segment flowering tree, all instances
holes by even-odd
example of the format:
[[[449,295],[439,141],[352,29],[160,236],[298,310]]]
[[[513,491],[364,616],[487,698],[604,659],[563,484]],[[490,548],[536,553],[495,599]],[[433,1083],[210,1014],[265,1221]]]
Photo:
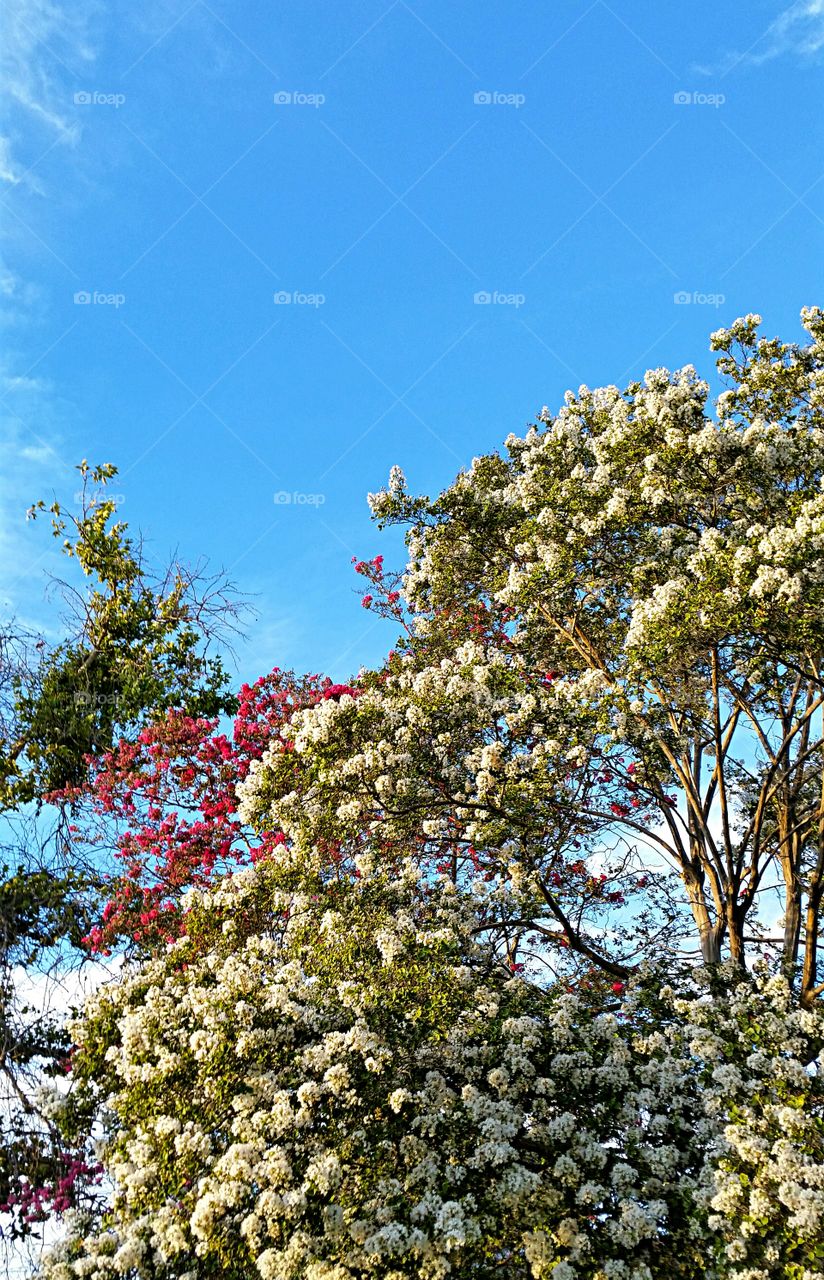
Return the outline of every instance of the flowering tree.
[[[441,1280],[445,1277],[649,1280],[651,1276],[821,1279],[824,1215],[824,1096],[820,1071],[822,1015],[799,1009],[783,980],[715,979],[714,1000],[688,982],[678,999],[647,974],[611,1012],[577,995],[548,992],[509,971],[478,938],[477,903],[444,879],[420,881],[414,864],[389,878],[365,861],[359,880],[327,882],[324,856],[299,874],[270,859],[188,899],[187,936],[97,995],[76,1030],[75,1089],[67,1128],[103,1107],[106,1132],[101,1153],[116,1190],[108,1212],[79,1218],[43,1268],[47,1280],[221,1276],[236,1280]]]
[[[362,697],[298,715],[291,754],[271,748],[244,788],[245,814],[279,822],[298,848],[330,829],[347,838],[365,825],[376,840],[426,838],[488,865],[521,893],[523,913],[550,946],[563,944],[614,975],[625,976],[638,943],[660,945],[649,927],[624,940],[620,923],[590,925],[591,910],[609,893],[656,887],[655,868],[674,868],[704,961],[744,961],[747,944],[781,930],[782,959],[807,1004],[823,991],[819,946],[824,885],[824,818],[821,655],[824,650],[824,403],[824,313],[811,309],[802,315],[811,339],[805,347],[759,337],[753,315],[712,336],[721,372],[731,383],[711,411],[707,386],[692,369],[650,371],[643,383],[570,393],[557,416],[546,411],[524,438],[508,437],[506,454],[481,457],[434,501],[409,497],[399,470],[371,503],[380,522],[408,523],[409,564],[401,581],[385,582],[381,566],[365,567],[376,586],[370,607],[409,608],[405,639],[385,668],[365,681]],[[575,842],[591,853],[612,839],[626,852],[607,861],[604,892],[575,870]],[[677,918],[666,908],[661,919],[669,934]]]
[[[72,1093],[51,1106],[67,1142],[88,1151],[95,1120],[112,1200],[77,1214],[44,1268],[47,1280],[208,1280],[385,1280],[554,1276],[556,1280],[824,1280],[824,986],[819,955],[824,868],[822,627],[824,514],[823,313],[808,311],[806,347],[759,338],[755,316],[713,336],[730,387],[714,405],[694,370],[654,371],[624,391],[583,389],[499,455],[481,458],[436,500],[409,497],[399,469],[371,503],[379,521],[408,523],[409,564],[402,576],[386,573],[381,556],[355,565],[369,585],[363,604],[396,621],[402,637],[383,665],[343,685],[276,672],[242,692],[231,738],[210,717],[171,710],[94,761],[89,784],[70,796],[85,839],[114,841],[123,868],[89,944],[104,951],[126,943],[124,976],[101,990],[73,1028]]]

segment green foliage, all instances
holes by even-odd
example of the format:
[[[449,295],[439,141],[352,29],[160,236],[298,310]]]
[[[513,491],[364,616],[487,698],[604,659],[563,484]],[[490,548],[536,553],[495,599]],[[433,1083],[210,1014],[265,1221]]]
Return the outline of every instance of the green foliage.
[[[50,507],[53,537],[62,540],[62,550],[91,582],[85,594],[68,588],[64,593],[74,606],[74,633],[51,649],[44,648],[37,663],[14,679],[14,729],[0,743],[0,799],[7,808],[83,784],[87,757],[109,750],[117,736],[147,717],[160,716],[167,707],[179,707],[194,715],[214,716],[234,709],[221,659],[205,655],[203,641],[209,638],[210,600],[198,596],[196,580],[176,567],[160,582],[151,577],[123,522],[115,520],[116,503],[105,497],[105,487],[118,472],[109,464],[94,468],[83,462],[79,468],[84,484],[82,510],[75,516],[56,501]],[[47,508],[42,500],[29,509],[32,519]]]
[[[89,876],[73,869],[59,875],[45,868],[30,870],[20,866],[13,874],[7,865],[0,868],[0,925],[6,961],[32,965],[43,952],[67,940],[74,945],[78,945],[89,924],[89,891],[93,886]]]

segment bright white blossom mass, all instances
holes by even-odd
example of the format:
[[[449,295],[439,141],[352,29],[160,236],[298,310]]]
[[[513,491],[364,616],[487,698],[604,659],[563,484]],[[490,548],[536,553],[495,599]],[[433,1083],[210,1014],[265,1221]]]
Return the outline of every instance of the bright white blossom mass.
[[[822,1280],[814,1260],[824,1231],[824,1136],[820,1013],[797,1009],[783,979],[696,975],[677,997],[646,972],[607,1010],[571,993],[544,992],[505,971],[473,937],[478,925],[474,905],[447,882],[421,883],[412,867],[391,882],[373,875],[333,894],[340,928],[330,929],[323,895],[278,888],[282,873],[265,864],[192,901],[191,935],[94,998],[76,1029],[75,1069],[108,1119],[102,1155],[115,1187],[113,1207],[95,1230],[72,1237],[53,1252],[44,1270],[48,1280],[192,1273],[283,1280],[470,1276],[642,1278],[663,1274],[725,1276],[748,1280],[787,1275],[786,1258],[797,1259],[806,1280]],[[255,929],[262,906],[272,927]]]

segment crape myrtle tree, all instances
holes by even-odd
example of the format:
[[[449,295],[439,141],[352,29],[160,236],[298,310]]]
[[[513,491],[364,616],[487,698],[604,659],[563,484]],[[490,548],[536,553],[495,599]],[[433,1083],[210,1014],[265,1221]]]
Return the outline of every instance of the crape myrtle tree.
[[[136,957],[151,954],[186,933],[185,893],[192,888],[207,889],[233,869],[253,865],[276,852],[286,839],[279,829],[255,829],[240,820],[237,791],[255,762],[273,742],[284,742],[294,712],[355,691],[314,674],[301,677],[277,668],[251,684],[241,685],[231,731],[223,732],[218,721],[174,708],[89,762],[84,784],[64,789],[60,799],[71,806],[75,841],[92,849],[106,848],[114,873],[108,881],[102,912],[82,941],[93,954],[125,951]],[[341,862],[332,843],[324,846],[332,866]]]
[[[386,581],[381,564],[359,566],[376,584],[367,607],[409,611],[405,638],[382,670],[363,676],[359,696],[298,714],[289,751],[275,743],[244,785],[244,813],[279,823],[297,850],[320,837],[422,842],[452,858],[455,872],[478,867],[510,891],[523,937],[539,935],[545,949],[570,952],[619,980],[661,940],[648,909],[671,937],[687,908],[704,962],[745,962],[748,943],[762,944],[779,930],[782,961],[804,1004],[821,995],[821,905],[824,888],[824,781],[822,727],[824,628],[824,314],[813,308],[802,313],[810,340],[803,346],[760,337],[754,315],[712,335],[727,388],[712,406],[707,385],[692,368],[649,371],[642,383],[569,393],[558,415],[545,412],[523,438],[509,436],[505,453],[482,456],[435,500],[409,497],[399,470],[371,501],[379,522],[408,525],[409,563],[401,581]],[[674,869],[680,883],[680,903],[662,867]]]
[[[52,531],[66,557],[81,571],[70,580],[51,583],[64,608],[45,634],[36,634],[8,618],[0,634],[0,1077],[2,1081],[0,1201],[12,1215],[11,1234],[32,1230],[52,1207],[65,1208],[91,1167],[79,1152],[67,1149],[37,1097],[45,1073],[60,1071],[71,1044],[59,1022],[44,1006],[44,990],[88,954],[80,943],[99,913],[106,875],[114,869],[72,822],[72,795],[84,786],[97,761],[124,737],[130,741],[172,707],[196,716],[231,712],[236,704],[214,645],[231,634],[242,606],[224,578],[175,564],[157,575],[129,533],[105,487],[117,475],[110,463],[94,468],[84,461],[78,469],[83,483],[76,512],[56,501],[50,507]],[[34,994],[19,995],[19,971],[29,970]],[[28,512],[33,518],[47,509],[41,500]]]
[[[46,1280],[213,1280],[491,1280],[574,1279],[822,1280],[824,1201],[820,1015],[801,1008],[781,977],[727,983],[716,973],[714,997],[692,980],[676,992],[652,980],[637,982],[611,1011],[589,993],[547,989],[504,966],[488,942],[480,904],[445,877],[422,879],[416,862],[378,866],[367,857],[331,876],[324,854],[298,869],[270,854],[252,867],[187,896],[185,935],[99,991],[73,1029],[75,1087],[63,1109],[66,1133],[83,1136],[101,1115],[104,1137],[98,1149],[114,1188],[107,1212],[68,1215],[66,1235],[44,1262]]]
[[[410,560],[403,576],[385,572],[381,556],[355,565],[370,585],[363,604],[395,620],[402,635],[384,665],[342,685],[275,672],[243,691],[233,733],[222,735],[213,717],[168,712],[101,755],[71,801],[84,838],[113,842],[123,864],[88,946],[128,952],[123,976],[103,987],[72,1028],[71,1092],[52,1109],[66,1141],[86,1147],[96,1121],[111,1201],[67,1217],[65,1238],[44,1263],[47,1279],[424,1280],[549,1277],[559,1280],[772,1280],[824,1280],[824,1040],[817,955],[822,763],[818,642],[821,598],[822,314],[809,311],[807,347],[761,341],[752,316],[713,338],[731,386],[714,409],[694,370],[656,371],[626,390],[581,391],[499,455],[479,459],[436,501],[410,498],[398,469],[372,503],[379,521],[408,523]],[[783,909],[779,953],[768,951]]]

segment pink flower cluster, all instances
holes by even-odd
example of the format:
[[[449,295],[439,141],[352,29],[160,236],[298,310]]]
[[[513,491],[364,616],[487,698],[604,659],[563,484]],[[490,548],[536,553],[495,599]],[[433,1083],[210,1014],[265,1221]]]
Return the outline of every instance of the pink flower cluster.
[[[82,1158],[69,1152],[60,1152],[56,1158],[64,1171],[52,1182],[37,1187],[25,1178],[21,1178],[15,1191],[9,1192],[5,1201],[0,1204],[0,1213],[15,1214],[23,1224],[28,1226],[45,1221],[52,1213],[61,1214],[76,1205],[78,1191],[90,1183],[100,1183],[104,1166],[98,1164],[90,1165]]]
[[[109,953],[117,941],[124,938],[148,947],[172,941],[186,931],[185,914],[181,905],[182,894],[188,887],[206,887],[215,876],[268,857],[286,839],[281,831],[253,832],[238,819],[236,789],[266,748],[279,744],[283,751],[291,750],[288,728],[294,711],[346,694],[357,696],[357,689],[317,675],[297,677],[276,667],[270,674],[242,687],[231,737],[216,732],[217,722],[170,710],[164,718],[144,728],[133,742],[125,740],[99,760],[90,760],[90,782],[70,797],[75,804],[87,804],[98,819],[113,821],[117,829],[116,854],[124,869],[112,882],[111,897],[84,942],[92,951]]]

